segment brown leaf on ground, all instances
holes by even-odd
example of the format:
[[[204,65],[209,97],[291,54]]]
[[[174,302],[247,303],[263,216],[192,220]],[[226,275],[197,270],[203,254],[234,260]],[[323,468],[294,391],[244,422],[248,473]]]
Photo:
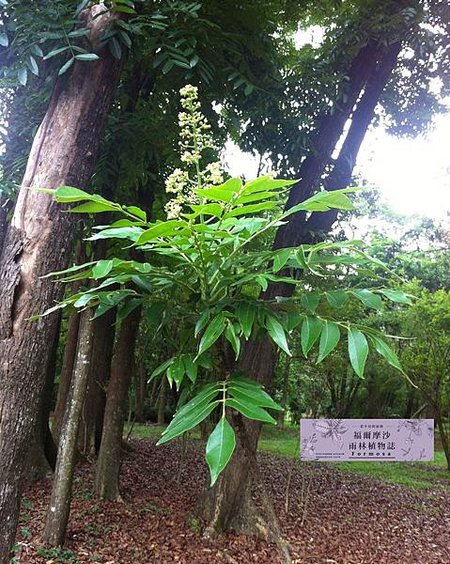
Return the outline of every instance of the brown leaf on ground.
[[[126,453],[121,476],[121,490],[125,503],[99,502],[93,495],[93,468],[86,464],[78,469],[74,485],[74,494],[65,552],[49,550],[42,546],[40,539],[51,487],[49,479],[32,485],[25,492],[17,538],[18,548],[17,561],[22,564],[53,563],[152,564],[268,563],[275,564],[280,562],[276,547],[261,540],[230,533],[211,541],[203,539],[201,533],[202,525],[193,515],[194,504],[207,481],[207,472],[198,443],[189,443],[187,452],[181,457],[181,445],[177,443],[156,447],[153,441],[135,440],[133,451]],[[291,546],[294,564],[450,564],[450,493],[449,489],[412,490],[402,486],[385,484],[369,477],[339,472],[332,465],[296,463],[290,484],[288,511],[284,511],[289,469],[292,463],[288,459],[266,454],[260,456],[261,472],[276,508],[284,536]]]

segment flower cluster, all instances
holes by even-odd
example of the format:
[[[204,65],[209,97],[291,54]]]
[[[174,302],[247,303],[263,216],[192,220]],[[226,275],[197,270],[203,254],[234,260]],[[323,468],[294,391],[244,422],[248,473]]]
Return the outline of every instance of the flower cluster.
[[[185,203],[198,203],[199,199],[194,190],[213,184],[221,184],[224,180],[220,161],[209,163],[202,171],[200,166],[203,150],[213,147],[213,138],[210,132],[210,126],[206,119],[201,112],[201,107],[198,98],[198,87],[187,85],[180,90],[182,111],[179,115],[181,161],[186,164],[187,170],[175,169],[166,180],[166,192],[175,196],[164,206],[169,220],[179,216]]]
[[[210,126],[206,119],[201,112],[200,102],[198,100],[198,91],[197,87],[191,85],[187,85],[180,90],[181,100],[181,104],[184,111],[179,113],[180,138],[181,160],[187,164],[198,165],[200,162],[201,156],[204,149],[213,147],[213,140],[210,131]]]

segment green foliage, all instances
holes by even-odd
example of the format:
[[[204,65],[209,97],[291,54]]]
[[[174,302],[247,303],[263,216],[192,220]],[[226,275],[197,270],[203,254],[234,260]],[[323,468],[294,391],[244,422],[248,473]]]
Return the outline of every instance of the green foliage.
[[[167,442],[194,428],[216,410],[220,413],[220,419],[207,446],[207,456],[213,484],[231,456],[235,442],[234,431],[227,421],[227,413],[233,412],[250,419],[268,423],[276,422],[266,409],[280,409],[257,383],[244,379],[239,364],[246,340],[266,337],[279,349],[289,355],[288,337],[293,329],[302,323],[304,352],[309,353],[320,333],[318,363],[326,358],[338,344],[342,332],[349,335],[350,359],[358,375],[362,376],[368,345],[365,334],[381,338],[379,331],[334,318],[335,311],[325,316],[315,313],[321,303],[330,304],[325,292],[310,291],[294,272],[302,271],[312,277],[344,280],[349,268],[367,267],[372,261],[359,242],[322,243],[269,251],[260,243],[292,214],[298,211],[312,212],[351,208],[349,189],[318,193],[287,211],[281,210],[286,188],[296,182],[263,177],[245,183],[236,178],[217,184],[218,174],[214,166],[202,167],[203,149],[209,145],[208,125],[199,113],[195,88],[183,88],[182,147],[186,171],[175,170],[166,183],[175,197],[166,205],[172,219],[148,222],[144,211],[134,206],[122,206],[97,195],[64,185],[51,193],[57,202],[75,205],[71,212],[96,214],[106,211],[120,217],[110,224],[97,226],[92,239],[119,239],[148,257],[148,262],[112,258],[74,266],[59,274],[64,281],[89,279],[95,282],[89,289],[70,296],[47,312],[70,306],[77,309],[94,308],[97,316],[116,306],[122,318],[143,302],[155,307],[159,331],[176,326],[175,354],[153,371],[152,378],[163,375],[181,391],[178,411],[158,443]],[[343,294],[349,300],[355,299],[368,308],[382,307],[383,288],[367,290],[343,287],[334,305],[341,306]],[[270,283],[294,284],[301,294],[288,299],[263,295]]]

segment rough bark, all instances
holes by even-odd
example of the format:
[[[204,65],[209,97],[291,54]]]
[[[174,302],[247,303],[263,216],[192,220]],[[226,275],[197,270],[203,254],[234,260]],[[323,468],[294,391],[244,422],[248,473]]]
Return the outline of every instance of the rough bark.
[[[134,351],[141,313],[141,309],[137,308],[122,321],[117,340],[111,370],[111,376],[108,386],[102,437],[95,476],[95,492],[101,499],[121,500],[119,489],[119,479],[121,456],[122,440],[127,394],[132,372]]]
[[[92,314],[92,310],[85,310],[81,315],[76,361],[67,406],[64,417],[58,448],[57,462],[48,513],[43,534],[44,541],[53,546],[63,545],[70,511],[72,484],[77,450],[76,446],[80,419],[87,386],[92,348],[92,330],[93,326],[90,318]]]
[[[110,374],[115,332],[114,322],[116,314],[115,309],[109,311],[102,316],[93,321],[93,337],[92,354],[86,395],[83,407],[78,442],[80,452],[86,455],[95,455],[99,450],[102,432],[104,412],[106,400],[106,388]]]
[[[5,241],[0,266],[0,488],[0,564],[7,562],[14,537],[18,516],[21,478],[23,474],[27,450],[38,411],[39,401],[44,385],[49,354],[48,346],[56,337],[56,319],[53,315],[34,322],[30,318],[51,306],[61,297],[61,286],[41,277],[49,272],[65,268],[69,259],[73,227],[71,217],[46,194],[28,189],[38,187],[55,188],[61,185],[71,185],[87,188],[94,169],[97,151],[106,116],[112,103],[122,64],[104,51],[98,61],[88,63],[77,61],[70,71],[58,79],[48,110],[34,140],[25,175]],[[96,4],[89,12],[87,24],[91,30],[92,49],[96,49],[99,34],[109,23],[112,16],[108,13],[94,18],[103,7]]]
[[[51,433],[49,423],[49,418],[53,400],[53,390],[56,367],[56,361],[59,338],[59,331],[61,324],[61,313],[58,320],[58,328],[57,335],[53,344],[48,366],[47,369],[47,375],[43,392],[40,402],[38,414],[34,428],[32,441],[28,454],[28,461],[24,478],[25,481],[30,482],[41,479],[54,472],[56,464],[57,448]]]

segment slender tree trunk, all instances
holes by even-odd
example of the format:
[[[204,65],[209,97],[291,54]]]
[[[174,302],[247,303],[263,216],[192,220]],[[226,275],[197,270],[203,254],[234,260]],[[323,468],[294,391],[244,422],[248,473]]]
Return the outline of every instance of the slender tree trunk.
[[[158,397],[157,425],[164,425],[166,421],[165,420],[166,396],[167,388],[167,379],[164,375],[161,381],[160,391]]]
[[[35,137],[23,182],[5,240],[0,267],[0,521],[0,564],[6,564],[14,540],[19,508],[21,479],[24,471],[27,450],[37,415],[40,399],[44,385],[49,354],[48,343],[52,343],[56,336],[56,316],[51,316],[35,321],[29,318],[52,306],[62,296],[62,285],[41,277],[49,272],[65,269],[70,255],[73,229],[72,218],[46,194],[28,189],[38,187],[55,188],[61,185],[70,185],[86,188],[94,170],[97,152],[106,117],[114,96],[122,64],[104,51],[98,61],[88,62],[77,61],[67,73],[58,79],[47,113]],[[96,49],[99,35],[111,21],[110,12],[100,15],[104,8],[100,5],[94,5],[87,14],[92,49]]]
[[[115,333],[114,323],[116,315],[115,309],[107,312],[102,316],[93,321],[93,335],[92,356],[90,366],[87,391],[83,407],[78,439],[79,449],[84,455],[95,455],[100,446],[106,397],[106,387],[110,375]]]
[[[61,429],[71,383],[77,348],[80,317],[80,313],[74,313],[69,317],[66,341],[58,389],[56,404],[53,416],[52,432],[55,443],[58,444]]]
[[[137,308],[122,321],[117,340],[111,370],[111,376],[108,386],[102,437],[95,477],[95,489],[98,496],[103,499],[120,500],[119,479],[123,431],[126,399],[132,372],[134,351],[141,313],[141,309]]]
[[[145,423],[145,415],[144,411],[147,392],[147,377],[146,372],[144,367],[141,363],[140,365],[136,367],[136,399],[135,418],[138,423]]]
[[[347,88],[345,93],[347,98],[333,114],[328,114],[322,119],[313,142],[314,152],[307,156],[301,165],[298,174],[300,182],[291,188],[286,206],[287,210],[311,196],[320,185],[326,168],[331,162],[332,154],[344,130],[345,124],[349,118],[367,80],[376,66],[379,53],[379,48],[375,40],[370,40],[366,46],[362,48],[354,60],[348,74],[349,79]],[[302,231],[301,227],[305,221],[305,213],[296,213],[290,217],[288,222],[277,230],[274,246],[276,248],[295,246],[303,242],[301,238]]]
[[[48,513],[43,536],[44,541],[53,546],[63,546],[70,510],[73,477],[77,450],[76,446],[80,419],[87,386],[92,348],[93,337],[92,333],[91,310],[85,310],[81,315],[76,361],[69,395],[67,408],[65,412],[58,449],[57,463]]]
[[[284,428],[284,424],[286,415],[286,410],[288,402],[289,382],[289,378],[291,361],[291,357],[286,357],[286,364],[284,368],[283,374],[282,397],[280,405],[283,407],[283,411],[280,411],[277,418],[277,422],[281,428]]]
[[[362,96],[352,116],[351,123],[338,157],[335,162],[333,170],[325,182],[327,190],[336,190],[348,187],[351,182],[353,171],[362,142],[373,119],[375,109],[381,94],[388,81],[397,60],[402,44],[398,42],[390,46],[369,78]],[[311,243],[322,240],[329,232],[337,219],[338,213],[336,209],[328,212],[312,213],[308,220],[297,226],[298,240],[304,243]]]

